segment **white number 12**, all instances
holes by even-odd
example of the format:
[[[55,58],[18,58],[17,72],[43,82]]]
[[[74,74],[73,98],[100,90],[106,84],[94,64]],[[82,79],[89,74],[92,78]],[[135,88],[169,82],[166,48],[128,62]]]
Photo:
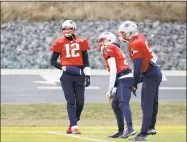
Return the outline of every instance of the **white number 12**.
[[[65,44],[66,50],[66,58],[74,57],[78,57],[81,55],[78,53],[74,53],[80,49],[80,47],[78,43],[74,43],[72,44]],[[74,47],[74,48],[70,50],[70,46],[73,47]]]

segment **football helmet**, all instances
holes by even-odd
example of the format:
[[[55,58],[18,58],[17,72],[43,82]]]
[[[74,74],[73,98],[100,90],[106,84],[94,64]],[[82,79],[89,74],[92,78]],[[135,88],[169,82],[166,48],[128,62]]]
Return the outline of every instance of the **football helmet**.
[[[105,45],[113,43],[116,43],[117,42],[117,38],[116,37],[113,33],[109,32],[104,32],[99,36],[98,41],[98,47],[100,48]]]
[[[71,20],[67,20],[63,22],[62,25],[62,33],[65,37],[69,37],[73,35],[71,34],[74,34],[76,30],[76,23],[73,21]]]
[[[138,33],[138,29],[136,23],[135,23],[131,21],[126,21],[122,23],[119,27],[118,31],[120,35],[119,37],[119,41],[121,41],[121,42],[130,40],[132,37]]]

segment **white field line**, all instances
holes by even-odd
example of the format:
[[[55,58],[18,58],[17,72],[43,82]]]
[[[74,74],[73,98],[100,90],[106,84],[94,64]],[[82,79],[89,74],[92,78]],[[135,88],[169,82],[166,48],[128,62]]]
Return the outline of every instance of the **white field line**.
[[[38,86],[38,89],[45,90],[62,90],[62,87],[58,86]],[[101,87],[96,87],[92,86],[94,87],[91,86],[89,87],[84,88],[87,90],[99,90],[100,88]]]
[[[9,132],[9,134],[47,134],[45,133],[50,134],[57,135],[69,137],[77,138],[78,139],[91,141],[96,142],[107,142],[109,141],[103,140],[95,139],[87,137],[84,137],[72,134],[67,134],[59,132],[50,131],[50,132],[37,131],[33,132],[23,132],[19,131],[21,132]],[[2,132],[2,134],[6,134],[4,133],[8,134],[6,132]],[[93,131],[92,132],[93,134]]]
[[[109,142],[109,140],[103,140],[97,139],[86,137],[84,137],[72,134],[67,134],[59,132],[52,131],[46,132],[42,131],[26,132],[21,131],[15,132],[3,132],[2,130],[1,134],[3,135],[4,134],[12,134],[10,135],[15,134],[48,134],[57,135],[61,136],[70,137],[82,140],[86,140],[94,142]],[[181,130],[177,131],[177,133],[182,133],[186,131],[184,130]],[[93,131],[88,131],[84,134],[88,133],[86,134],[92,133],[93,135]],[[164,133],[167,131],[159,131],[158,134],[160,133]],[[110,131],[104,131],[105,133]]]
[[[45,90],[60,90],[63,89],[59,86],[38,86],[38,89]],[[163,90],[186,90],[186,87],[161,87],[158,89]],[[84,89],[91,90],[98,90],[101,88],[99,87],[95,86],[97,87],[87,87]]]
[[[159,87],[160,90],[186,90],[186,87]]]
[[[78,136],[79,135],[66,134],[58,132],[50,131],[52,132],[48,132],[48,134],[51,134],[64,136],[71,137],[79,139],[91,141],[98,142],[107,142],[109,141],[95,139],[86,137]]]
[[[56,132],[52,131],[48,132],[44,131],[19,131],[15,130],[17,131],[13,131],[11,132],[2,130],[1,133],[2,134],[44,134],[48,133],[55,134],[53,133],[57,134],[55,133],[60,133],[60,135],[62,134],[70,136],[68,135],[72,135],[71,134],[67,134],[60,132]],[[180,132],[185,132],[186,130],[187,129],[181,130],[172,130],[169,128],[165,130],[158,130],[158,133],[163,133],[168,131],[169,130],[171,132],[175,131]],[[113,130],[98,130],[100,134],[101,133],[104,134],[109,133],[113,133]],[[87,134],[93,134],[97,132],[97,130],[92,131],[94,130],[86,130],[86,131],[82,133]]]

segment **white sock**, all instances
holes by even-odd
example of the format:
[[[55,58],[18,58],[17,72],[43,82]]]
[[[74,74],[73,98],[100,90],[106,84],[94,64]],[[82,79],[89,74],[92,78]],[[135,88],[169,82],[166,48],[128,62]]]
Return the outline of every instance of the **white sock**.
[[[72,126],[72,130],[77,129],[79,127],[76,125],[74,126]]]

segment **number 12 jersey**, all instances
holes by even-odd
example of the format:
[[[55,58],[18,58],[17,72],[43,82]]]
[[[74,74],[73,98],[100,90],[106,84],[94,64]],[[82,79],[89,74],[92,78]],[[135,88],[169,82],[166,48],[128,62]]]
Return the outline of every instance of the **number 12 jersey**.
[[[83,64],[83,62],[82,51],[89,50],[90,50],[90,46],[89,46],[87,38],[76,36],[75,37],[72,41],[71,41],[67,39],[64,37],[59,38],[54,41],[51,48],[51,51],[54,52],[60,53],[60,63],[64,66],[82,66]]]

